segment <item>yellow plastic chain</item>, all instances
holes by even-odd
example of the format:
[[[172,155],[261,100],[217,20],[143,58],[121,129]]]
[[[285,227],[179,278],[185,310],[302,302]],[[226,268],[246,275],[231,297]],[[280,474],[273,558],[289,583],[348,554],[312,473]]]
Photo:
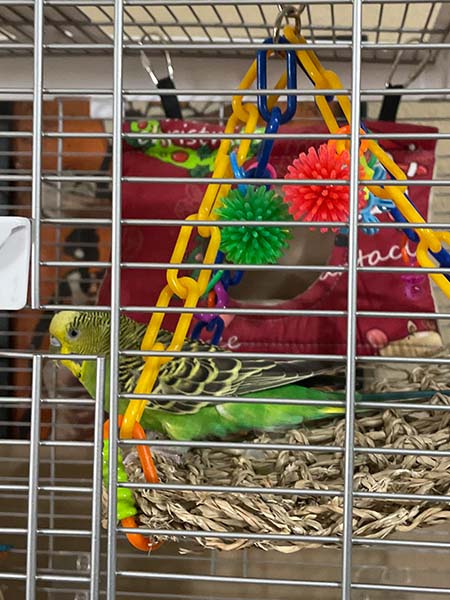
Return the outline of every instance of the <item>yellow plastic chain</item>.
[[[142,351],[163,351],[168,353],[164,356],[146,357],[144,368],[134,391],[135,395],[151,393],[161,365],[171,360],[170,352],[181,350],[193,317],[192,313],[180,314],[171,342],[167,348],[156,342],[165,314],[157,312],[152,315],[141,347]],[[201,270],[198,281],[191,277],[179,277],[179,270],[168,268],[167,273],[167,284],[161,292],[157,302],[158,307],[167,308],[174,295],[184,300],[184,308],[194,308],[205,291],[211,275],[211,269]],[[186,218],[187,223],[181,228],[169,263],[182,263],[194,227],[187,222],[194,220],[215,220],[214,210],[220,206],[221,200],[228,192],[231,186],[212,182],[208,186],[198,212]],[[299,49],[296,54],[314,84],[315,89],[344,89],[339,77],[333,71],[324,69],[313,50]],[[405,195],[406,186],[391,186],[384,184],[383,188],[364,181],[365,185],[377,196],[391,199],[409,223],[426,223]],[[425,268],[436,267],[428,252],[439,252],[443,243],[450,245],[450,233],[425,228],[416,230],[420,240],[416,251],[418,263]],[[244,133],[254,133],[258,119],[258,110],[253,104],[243,104],[243,95],[235,95],[232,100],[232,113],[225,128],[225,133],[233,133],[240,122],[244,124]],[[147,403],[145,399],[132,399],[128,404],[120,431],[121,438],[131,438],[134,425],[141,417]],[[220,245],[220,229],[216,226],[198,226],[200,236],[210,239],[202,264],[213,264]],[[231,177],[229,155],[231,139],[222,139],[217,155],[212,179]],[[406,180],[407,176],[374,140],[367,140],[368,148],[385,168],[398,180]],[[337,133],[340,127],[324,95],[317,94],[315,100],[330,133]],[[239,85],[239,89],[249,89],[256,79],[257,64],[255,59]],[[283,31],[284,36],[291,44],[306,44],[306,40],[288,24]],[[238,147],[237,156],[239,166],[245,163],[252,139],[243,139]],[[335,95],[349,124],[351,120],[351,104],[347,95]],[[442,274],[429,274],[445,294],[450,298],[450,282]],[[286,73],[282,74],[275,88],[282,90],[286,87]],[[278,96],[271,96],[269,103],[270,108],[276,104]]]
[[[167,355],[146,357],[143,371],[134,390],[135,395],[148,394],[152,391],[161,365],[171,360],[170,352],[181,350],[193,317],[193,313],[184,313],[180,315],[171,342],[167,348],[156,342],[165,314],[159,312],[152,315],[141,346],[141,351],[167,351]],[[156,305],[163,308],[168,307],[174,295],[184,300],[184,308],[194,308],[206,290],[211,274],[211,269],[202,269],[197,280],[191,277],[179,277],[179,269],[169,268],[167,272],[167,284],[160,293]],[[182,264],[194,227],[187,222],[194,220],[216,220],[214,210],[220,206],[221,200],[229,192],[231,185],[211,182],[207,188],[197,213],[186,217],[187,224],[181,228],[169,263]],[[254,104],[243,104],[243,95],[235,95],[232,100],[232,113],[224,130],[226,134],[234,133],[239,123],[244,123],[244,132],[250,134],[255,131],[259,116],[257,108]],[[120,438],[131,438],[135,421],[139,422],[148,400],[136,398],[130,401],[125,412],[120,432]],[[232,176],[229,156],[231,145],[231,139],[222,139],[216,158],[212,179],[228,178]],[[199,235],[210,240],[202,264],[213,264],[220,246],[221,237],[219,227],[211,225],[198,227]],[[249,89],[256,79],[257,73],[257,64],[255,59],[239,85],[239,89]],[[247,158],[252,139],[241,140],[237,152],[238,165],[242,165]],[[284,90],[286,84],[286,73],[283,73],[276,85],[276,89]],[[276,103],[279,96],[272,96],[268,102],[271,109]]]
[[[296,52],[298,58],[314,83],[315,89],[343,89],[343,86],[337,74],[330,70],[325,70],[321,64],[314,51],[301,49]],[[434,231],[429,228],[414,229],[420,239],[416,251],[417,261],[420,266],[426,268],[434,268],[438,266],[430,256],[430,252],[439,252],[442,248],[442,243],[450,245],[450,232],[442,231]],[[391,199],[405,218],[410,223],[427,223],[411,203],[405,194],[407,187],[386,185],[382,188],[365,181],[364,183],[373,194],[379,197]],[[383,166],[391,173],[396,180],[406,180],[407,176],[400,168],[384,151],[376,141],[367,139],[368,150],[372,152]],[[340,127],[324,95],[316,95],[315,100],[330,133],[337,133]],[[289,25],[284,28],[284,35],[291,44],[306,44],[306,40]],[[450,281],[442,274],[431,273],[430,276],[446,295],[450,298]],[[348,123],[351,124],[351,104],[349,98],[344,95],[335,95]]]

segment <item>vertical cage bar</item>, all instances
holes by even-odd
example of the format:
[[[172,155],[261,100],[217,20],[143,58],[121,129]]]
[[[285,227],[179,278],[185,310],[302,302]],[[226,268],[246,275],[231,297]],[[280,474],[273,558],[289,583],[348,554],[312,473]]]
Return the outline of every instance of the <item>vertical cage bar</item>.
[[[346,402],[346,408],[344,494],[343,544],[342,553],[342,585],[341,596],[342,600],[350,600],[351,596],[352,570],[352,529],[353,495],[354,443],[354,429],[355,413],[354,409],[356,374],[356,366],[355,362],[356,352],[357,269],[358,242],[358,211],[359,147],[361,80],[360,72],[361,64],[362,0],[354,0],[352,11],[352,84],[351,97],[352,103],[351,126],[350,190],[349,243],[348,259],[347,320]]]
[[[96,360],[96,372],[95,409],[95,419],[93,473],[92,519],[91,546],[90,579],[90,600],[96,600],[99,596],[100,566],[101,534],[102,500],[102,430],[104,403],[105,377],[105,357],[98,357]]]
[[[41,199],[42,153],[42,104],[43,68],[43,33],[44,11],[43,0],[36,0],[34,4],[34,66],[33,89],[33,130],[32,153],[32,220],[33,236],[31,258],[31,308],[38,309],[40,304],[40,233]]]
[[[38,509],[39,454],[40,420],[41,373],[41,369],[42,357],[36,354],[32,361],[32,393],[30,433],[29,476],[27,535],[26,568],[26,592],[25,596],[26,600],[35,600],[36,596],[37,542]]]
[[[108,520],[107,598],[116,598],[116,549],[117,533],[116,529],[117,511],[117,435],[118,399],[119,333],[120,321],[119,317],[120,299],[120,270],[121,250],[120,246],[121,234],[120,228],[121,212],[121,174],[122,170],[121,137],[122,117],[123,33],[123,0],[115,0],[114,7],[114,53],[113,76],[113,133],[112,156],[112,204],[111,259],[111,316],[110,361],[110,394],[109,403],[110,409],[109,440],[109,470],[108,493],[109,497]]]
[[[63,138],[58,136],[57,143],[57,175],[63,175]],[[56,466],[57,456],[56,449],[53,445],[50,449],[50,478],[53,486],[56,480]],[[55,527],[55,505],[55,493],[51,491],[49,501],[49,528]],[[64,112],[62,99],[58,98],[57,102],[58,114],[57,125],[58,129],[58,133],[63,133]],[[55,545],[55,540],[53,536],[48,539],[49,549],[49,568],[54,569]],[[60,181],[56,183],[57,215],[61,215],[62,197],[62,184]],[[61,228],[57,227],[56,233],[57,255],[58,260],[63,260],[61,248],[62,237],[61,234]],[[52,424],[57,424],[58,410],[57,406],[51,406]],[[52,381],[53,389],[57,388],[56,368],[52,369]],[[60,267],[56,267],[56,273],[55,284],[61,280],[62,274]],[[50,439],[56,441],[56,425],[51,426]],[[60,302],[61,298],[57,295],[56,302]]]

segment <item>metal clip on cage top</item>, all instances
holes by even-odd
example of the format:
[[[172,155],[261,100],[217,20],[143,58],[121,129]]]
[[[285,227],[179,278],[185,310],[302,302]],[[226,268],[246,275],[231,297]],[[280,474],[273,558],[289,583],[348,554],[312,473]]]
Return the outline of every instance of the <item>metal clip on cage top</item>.
[[[167,76],[162,78],[158,78],[154,71],[150,60],[143,50],[140,51],[140,57],[142,66],[148,74],[157,89],[175,89],[174,78],[174,70],[170,54],[168,50],[164,49],[163,52],[166,60]],[[176,95],[168,95],[164,94],[160,96],[164,112],[167,118],[182,119],[182,114],[179,102]],[[153,42],[154,40],[150,34],[146,34],[141,40],[140,44],[144,44],[146,40]],[[162,42],[162,37],[153,35],[153,38],[157,38],[158,42]]]
[[[428,49],[421,61],[415,67],[404,81],[398,84],[393,84],[392,80],[397,70],[405,50],[403,47],[397,53],[385,83],[386,89],[399,89],[398,94],[394,94],[384,95],[378,118],[382,121],[395,121],[397,116],[398,109],[401,99],[401,90],[410,86],[423,71],[427,65],[433,53],[432,50]],[[419,38],[409,39],[407,43],[420,42]]]
[[[405,89],[412,84],[415,79],[422,73],[429,61],[433,52],[431,49],[427,49],[424,57],[415,67],[405,80],[400,84],[397,85]],[[392,79],[399,66],[402,57],[406,50],[402,47],[397,53],[393,63],[385,84],[386,87],[397,87],[392,85]],[[420,38],[414,38],[407,41],[408,44],[415,42],[420,43]]]
[[[285,19],[287,25],[289,23],[289,19],[294,19],[295,25],[294,30],[298,35],[301,31],[301,15],[306,8],[306,4],[300,4],[298,8],[292,5],[286,5],[282,3],[277,4],[279,11],[275,23],[273,31],[273,43],[279,43],[279,42],[283,19]]]

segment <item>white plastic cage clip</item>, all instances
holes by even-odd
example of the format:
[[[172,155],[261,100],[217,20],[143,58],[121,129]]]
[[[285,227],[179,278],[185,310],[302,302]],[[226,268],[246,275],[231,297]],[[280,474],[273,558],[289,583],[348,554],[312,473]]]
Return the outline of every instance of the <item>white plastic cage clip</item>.
[[[0,221],[0,310],[19,310],[25,307],[27,299],[31,242],[31,225],[29,219],[23,217],[1,216]]]

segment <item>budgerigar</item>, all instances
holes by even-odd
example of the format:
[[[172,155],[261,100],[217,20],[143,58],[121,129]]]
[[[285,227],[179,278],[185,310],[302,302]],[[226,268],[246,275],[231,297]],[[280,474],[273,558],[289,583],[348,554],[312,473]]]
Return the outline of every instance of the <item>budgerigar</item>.
[[[331,371],[325,363],[300,360],[273,360],[239,358],[221,348],[187,338],[181,350],[193,352],[210,352],[212,357],[175,357],[161,367],[153,391],[154,396],[148,403],[140,422],[144,429],[155,431],[176,440],[189,440],[228,436],[252,430],[272,430],[276,428],[291,427],[303,422],[342,414],[345,409],[341,407],[329,407],[322,405],[302,405],[271,402],[271,399],[343,400],[343,392],[332,392],[300,386],[298,382]],[[102,355],[108,359],[110,351],[110,316],[108,312],[80,312],[67,310],[55,314],[50,325],[50,351],[57,354]],[[119,393],[132,393],[144,365],[143,356],[121,356],[119,360]],[[120,320],[120,350],[140,350],[146,326],[121,315]],[[91,360],[77,361],[60,359],[62,363],[77,377],[89,394],[94,398],[96,381],[96,362]],[[232,402],[215,402],[207,397],[267,398],[268,403]],[[205,396],[205,400],[190,401],[167,399],[164,395]],[[171,339],[171,333],[161,330],[157,340],[167,346]],[[119,398],[119,414],[124,412],[129,400]],[[108,367],[105,388],[106,410],[109,405]],[[389,399],[400,396],[391,394]]]

